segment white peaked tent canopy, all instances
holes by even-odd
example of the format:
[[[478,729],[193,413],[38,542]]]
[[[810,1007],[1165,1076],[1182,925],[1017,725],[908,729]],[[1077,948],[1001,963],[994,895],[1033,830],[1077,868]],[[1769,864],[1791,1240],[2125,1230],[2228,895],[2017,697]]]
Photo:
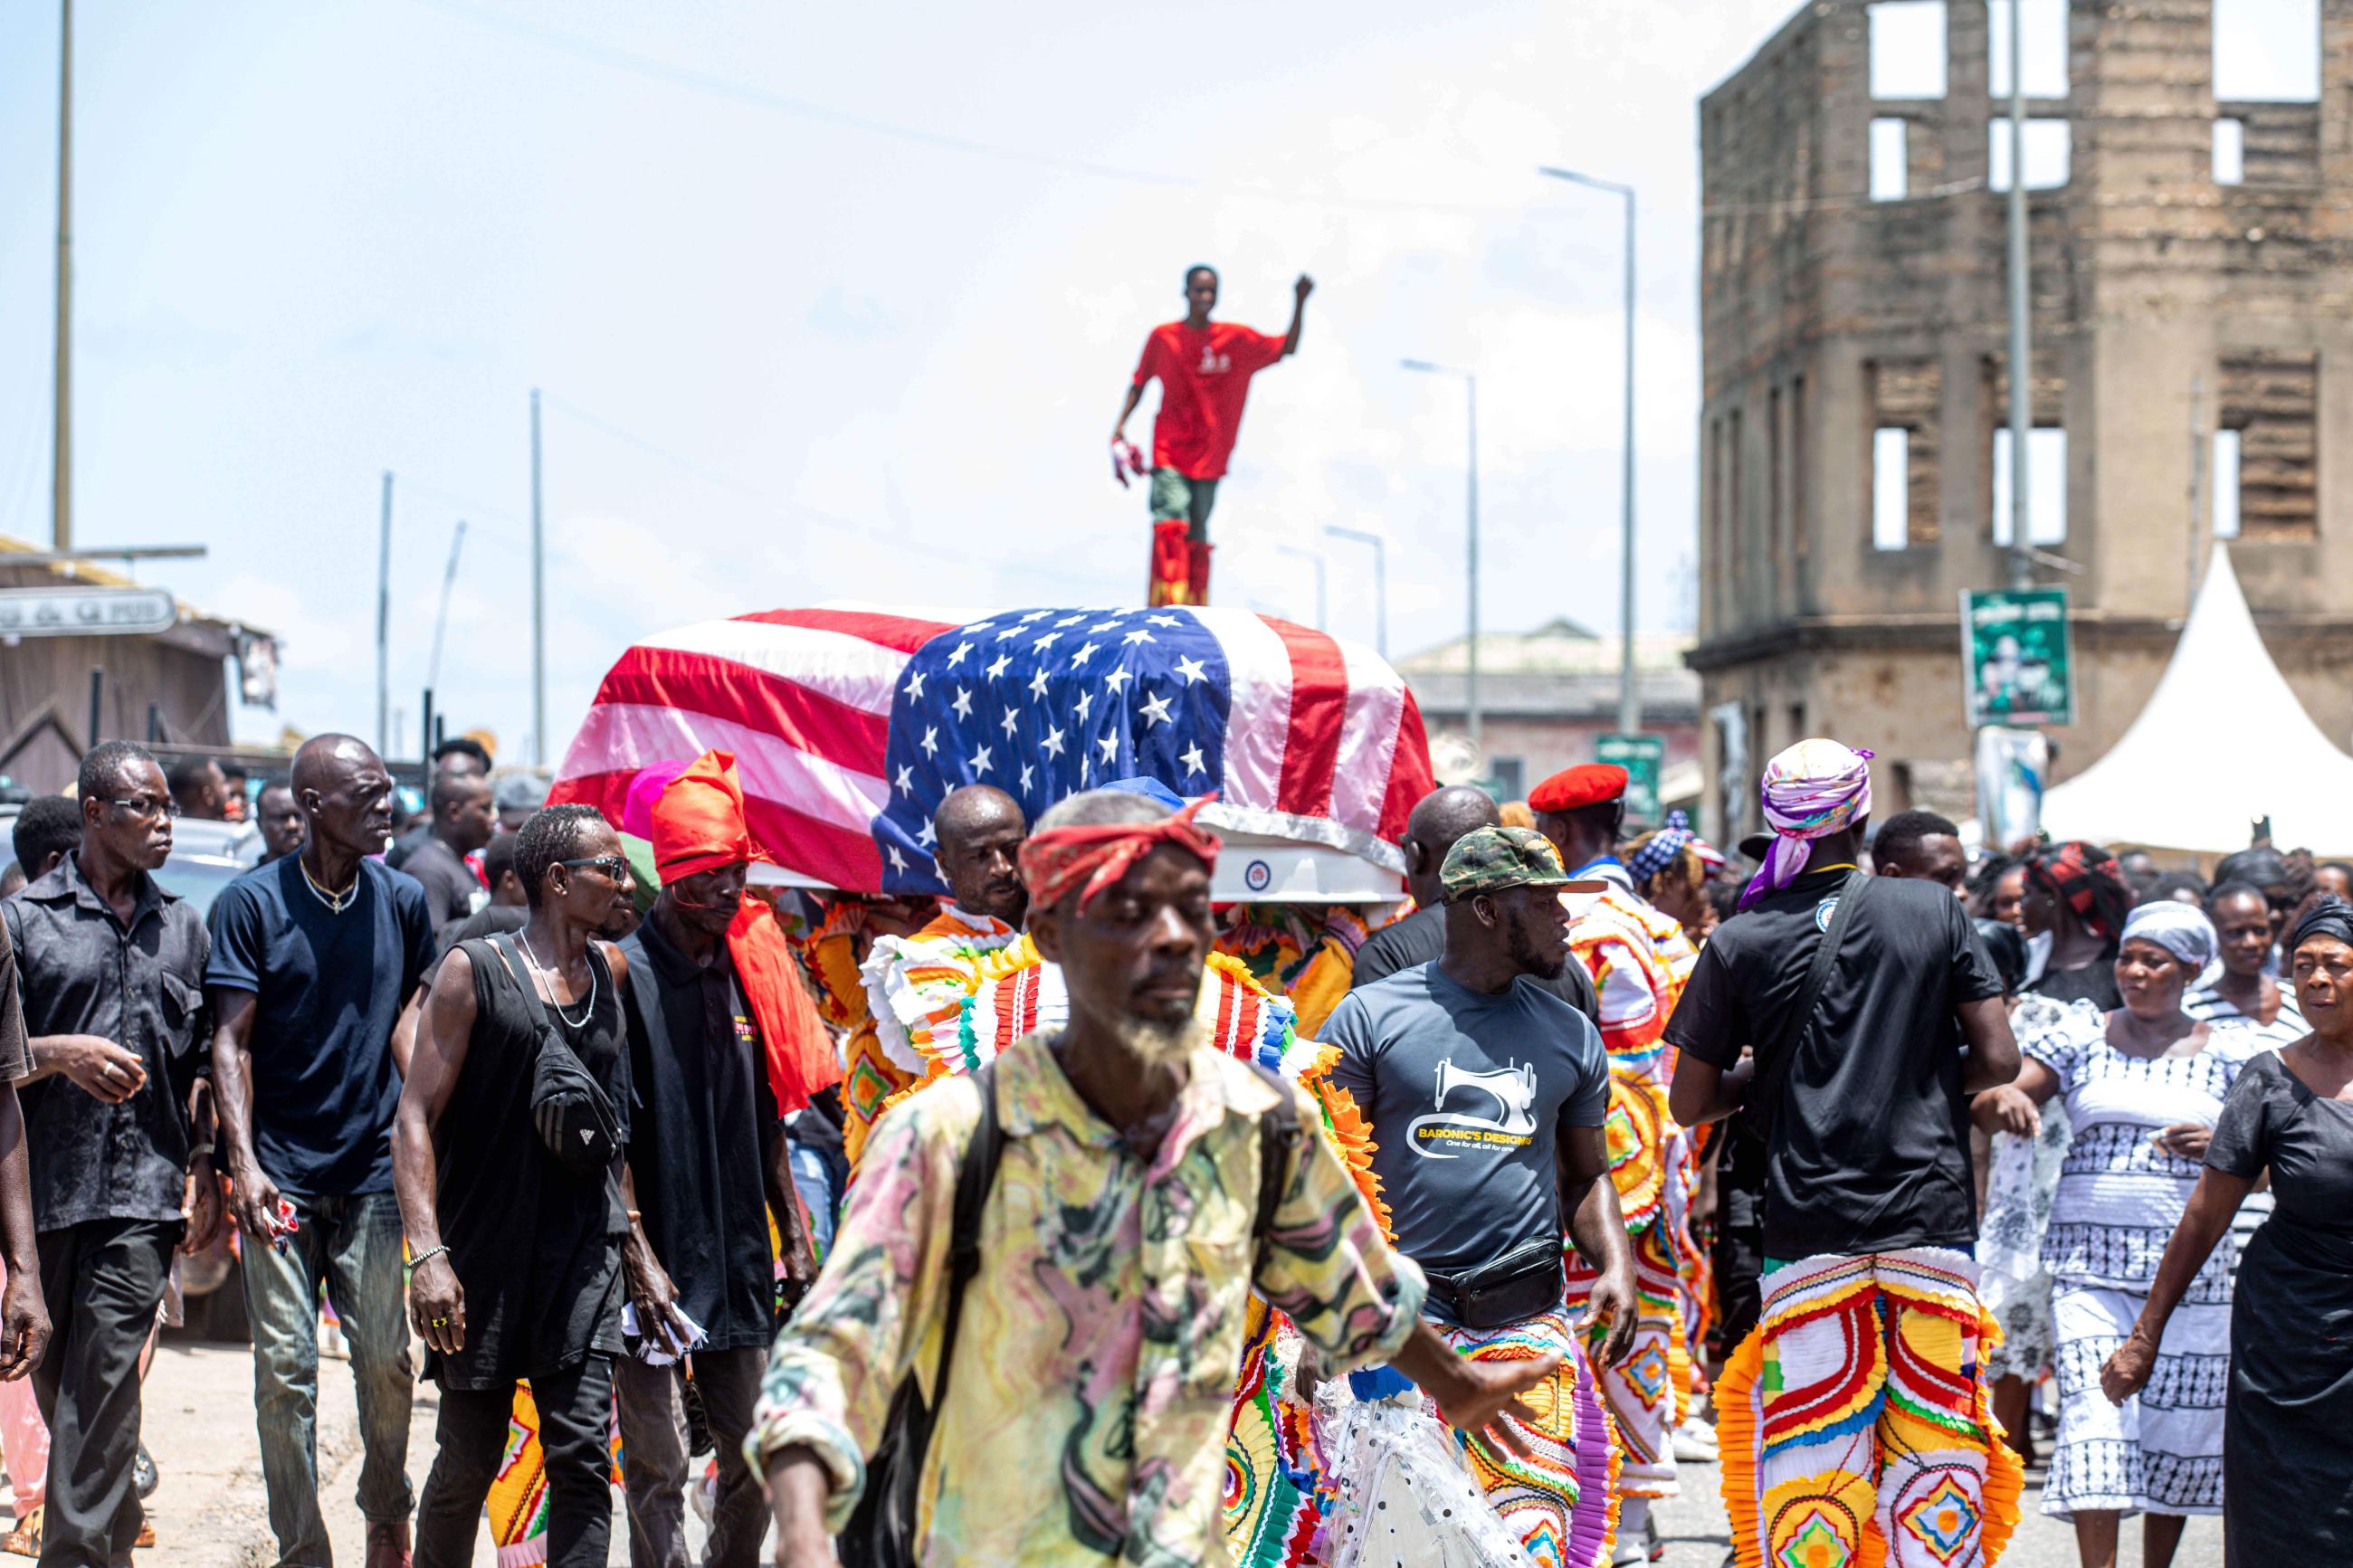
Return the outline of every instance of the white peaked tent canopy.
[[[2218,543],[2170,662],[2146,706],[2114,746],[2084,773],[2049,791],[2042,804],[2042,824],[2052,837],[2224,853],[2246,847],[2250,823],[2269,815],[2276,844],[2331,850],[2353,847],[2353,758],[2330,742],[2287,685],[2260,639],[2225,546]]]

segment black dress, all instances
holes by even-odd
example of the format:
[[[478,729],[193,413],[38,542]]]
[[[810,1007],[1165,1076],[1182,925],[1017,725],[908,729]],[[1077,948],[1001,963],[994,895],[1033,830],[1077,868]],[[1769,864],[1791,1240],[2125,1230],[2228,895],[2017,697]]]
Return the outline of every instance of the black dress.
[[[2240,1263],[2232,1322],[2232,1364],[2225,1427],[2223,1505],[2226,1553],[2233,1564],[2353,1563],[2353,1104],[2319,1098],[2272,1051],[2251,1060],[2229,1094],[2205,1158],[2209,1167],[2249,1180],[2269,1166],[2276,1203],[2272,1217],[2252,1238]]]
[[[428,1352],[424,1373],[451,1389],[491,1390],[575,1364],[593,1352],[620,1354],[621,1248],[628,1224],[614,1174],[575,1177],[546,1150],[533,1123],[529,1102],[540,1037],[522,991],[524,969],[510,970],[490,941],[462,943],[472,967],[477,1016],[466,1059],[435,1132],[440,1232],[464,1293],[465,1344],[451,1357]],[[586,1020],[575,1027],[561,1021],[563,1010],[542,1005],[621,1115],[626,1142],[629,1079],[620,998],[596,942],[588,952],[597,994]]]

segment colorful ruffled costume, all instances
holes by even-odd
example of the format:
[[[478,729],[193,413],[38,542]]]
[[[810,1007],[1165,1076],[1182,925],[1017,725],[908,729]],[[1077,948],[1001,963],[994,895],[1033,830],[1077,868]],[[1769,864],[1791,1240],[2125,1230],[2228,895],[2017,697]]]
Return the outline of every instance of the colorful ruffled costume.
[[[1227,910],[1213,951],[1240,961],[1262,988],[1291,1000],[1300,1031],[1313,1037],[1352,985],[1356,954],[1371,933],[1410,910],[1410,905],[1371,907],[1243,904]]]
[[[1788,1264],[1765,1278],[1762,1321],[1732,1356],[1716,1392],[1725,1493],[1738,1568],[1979,1568],[1996,1562],[2019,1521],[2022,1465],[1995,1427],[1980,1364],[2000,1332],[1976,1296],[1977,1266],[1957,1251],[1921,1248],[1863,1257],[1817,1257]]]
[[[1633,1254],[1639,1321],[1632,1347],[1624,1362],[1599,1371],[1602,1396],[1617,1424],[1621,1454],[1620,1489],[1629,1498],[1662,1498],[1678,1494],[1671,1435],[1688,1414],[1693,1384],[1691,1348],[1702,1325],[1694,1305],[1704,1296],[1704,1257],[1690,1237],[1687,1211],[1696,1169],[1691,1136],[1674,1123],[1667,1105],[1673,1062],[1662,1034],[1698,957],[1679,924],[1609,878],[1608,888],[1571,926],[1571,950],[1593,977],[1600,1000],[1602,1041],[1610,1059],[1612,1086],[1604,1135]],[[1571,1249],[1567,1256],[1569,1305],[1581,1310],[1599,1274]]]

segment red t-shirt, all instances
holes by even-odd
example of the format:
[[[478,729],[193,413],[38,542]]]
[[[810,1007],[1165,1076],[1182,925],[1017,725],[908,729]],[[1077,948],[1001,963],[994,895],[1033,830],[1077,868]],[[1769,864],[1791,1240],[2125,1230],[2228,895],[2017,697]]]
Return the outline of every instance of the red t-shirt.
[[[1204,332],[1192,330],[1182,321],[1158,326],[1149,334],[1134,377],[1137,387],[1156,376],[1162,384],[1162,399],[1154,425],[1153,467],[1175,468],[1187,479],[1212,480],[1223,477],[1241,418],[1250,376],[1282,358],[1285,340],[1235,324],[1213,321]]]

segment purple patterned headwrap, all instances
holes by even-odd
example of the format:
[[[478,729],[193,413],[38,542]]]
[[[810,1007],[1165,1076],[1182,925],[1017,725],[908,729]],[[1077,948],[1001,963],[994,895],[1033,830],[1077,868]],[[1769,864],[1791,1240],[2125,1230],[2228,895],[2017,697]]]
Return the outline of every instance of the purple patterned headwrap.
[[[1871,810],[1869,760],[1875,753],[1866,749],[1852,749],[1834,741],[1818,738],[1802,741],[1777,754],[1766,767],[1760,790],[1764,821],[1774,836],[1762,867],[1742,892],[1738,907],[1743,910],[1795,880],[1807,864],[1809,842],[1839,832]]]

